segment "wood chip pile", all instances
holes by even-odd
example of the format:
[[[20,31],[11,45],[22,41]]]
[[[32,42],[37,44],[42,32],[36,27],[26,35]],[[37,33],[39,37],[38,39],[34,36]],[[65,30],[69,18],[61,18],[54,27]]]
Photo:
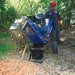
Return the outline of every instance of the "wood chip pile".
[[[26,61],[22,60],[14,59],[8,59],[4,61],[1,61],[0,64],[0,75],[45,75],[43,74],[47,75],[45,71],[40,69],[39,68],[38,66],[31,62]]]

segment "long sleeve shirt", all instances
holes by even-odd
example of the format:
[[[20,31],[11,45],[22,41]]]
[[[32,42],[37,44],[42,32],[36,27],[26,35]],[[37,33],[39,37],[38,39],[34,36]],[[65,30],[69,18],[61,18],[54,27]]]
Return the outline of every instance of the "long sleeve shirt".
[[[58,21],[62,19],[61,18],[57,9],[56,9],[53,11],[49,9],[48,9],[45,14],[44,18],[51,18],[53,21],[54,25],[60,24],[59,23]]]

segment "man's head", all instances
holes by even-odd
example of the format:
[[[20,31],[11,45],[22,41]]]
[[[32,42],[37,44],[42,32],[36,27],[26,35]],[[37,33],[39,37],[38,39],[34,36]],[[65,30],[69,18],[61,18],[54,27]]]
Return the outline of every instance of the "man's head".
[[[50,10],[55,10],[56,6],[56,2],[55,1],[51,1],[49,6]]]

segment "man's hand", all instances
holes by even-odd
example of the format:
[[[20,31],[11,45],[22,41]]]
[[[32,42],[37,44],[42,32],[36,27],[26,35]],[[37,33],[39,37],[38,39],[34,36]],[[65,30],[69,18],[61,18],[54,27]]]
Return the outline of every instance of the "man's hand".
[[[59,20],[59,24],[62,24],[62,20]]]

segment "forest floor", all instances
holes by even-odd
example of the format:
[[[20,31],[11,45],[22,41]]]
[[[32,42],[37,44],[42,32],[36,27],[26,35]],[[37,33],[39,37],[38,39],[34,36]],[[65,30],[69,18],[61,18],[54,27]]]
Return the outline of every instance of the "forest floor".
[[[56,54],[53,54],[51,48],[47,49],[44,53],[43,63],[39,64],[41,63],[35,63],[31,62],[27,59],[29,59],[29,50],[26,52],[24,57],[22,61],[21,62],[21,58],[23,51],[24,50],[20,50],[16,51],[16,50],[9,51],[7,55],[5,56],[0,57],[0,65],[3,63],[7,62],[11,62],[9,63],[13,62],[12,60],[14,60],[15,64],[14,62],[14,65],[17,64],[15,63],[20,64],[23,66],[19,69],[23,68],[22,69],[23,71],[24,65],[21,64],[21,63],[25,64],[22,62],[26,61],[29,62],[29,64],[27,64],[27,66],[29,69],[30,71],[31,69],[29,67],[28,65],[30,64],[30,63],[33,64],[37,66],[39,68],[38,71],[41,70],[42,70],[40,74],[37,73],[37,74],[36,73],[32,74],[24,74],[26,73],[22,74],[4,74],[4,73],[1,75],[71,75],[75,75],[75,27],[71,27],[73,28],[65,29],[61,31],[60,32],[61,37],[60,38],[62,42],[63,40],[63,43],[62,44],[58,44],[58,52],[60,53]],[[0,74],[1,72],[2,68],[1,70],[0,68]],[[30,66],[30,67],[34,67],[32,66]],[[9,61],[4,61],[7,60]],[[4,63],[3,66],[4,68]]]

